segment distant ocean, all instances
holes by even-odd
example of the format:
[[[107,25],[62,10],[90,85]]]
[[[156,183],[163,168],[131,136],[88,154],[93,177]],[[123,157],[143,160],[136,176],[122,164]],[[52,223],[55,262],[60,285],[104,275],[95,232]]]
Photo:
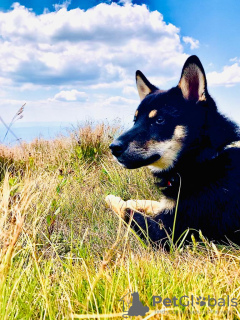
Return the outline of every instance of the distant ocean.
[[[24,142],[30,142],[36,138],[41,138],[49,140],[49,139],[53,139],[59,135],[68,135],[70,130],[71,131],[78,126],[76,125],[82,125],[78,123],[74,123],[76,124],[70,123],[43,122],[45,123],[24,123],[20,124],[18,123],[14,124],[8,132],[6,137],[7,128],[2,124],[0,124],[0,143],[9,146],[13,146],[19,143],[18,141]]]
[[[68,136],[70,132],[77,128],[77,127],[86,125],[86,121],[72,123],[64,122],[57,122],[25,123],[16,123],[12,126],[8,132],[6,137],[7,128],[0,122],[0,143],[9,146],[14,146],[22,142],[30,142],[37,138],[42,138],[48,140],[54,139],[58,136]],[[122,123],[120,127],[125,128],[130,125],[126,123],[123,125]],[[116,123],[120,125],[120,123],[113,121],[112,123],[116,125]],[[90,122],[91,123],[95,124],[98,122]],[[111,124],[110,122],[107,124]]]

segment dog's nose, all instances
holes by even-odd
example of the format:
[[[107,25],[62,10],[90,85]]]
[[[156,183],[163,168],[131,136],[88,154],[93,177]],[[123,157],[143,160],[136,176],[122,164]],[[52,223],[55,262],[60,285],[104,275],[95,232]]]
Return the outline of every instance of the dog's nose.
[[[110,148],[113,155],[117,157],[119,157],[123,152],[124,147],[122,143],[119,141],[115,141],[108,147]]]

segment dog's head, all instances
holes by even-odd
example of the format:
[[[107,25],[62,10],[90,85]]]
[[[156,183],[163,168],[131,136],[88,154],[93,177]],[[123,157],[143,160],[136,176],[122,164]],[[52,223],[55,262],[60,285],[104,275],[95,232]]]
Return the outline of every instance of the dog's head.
[[[196,56],[191,56],[184,64],[180,80],[177,86],[167,91],[163,91],[152,85],[140,71],[136,71],[136,82],[141,102],[135,113],[133,127],[123,134],[110,145],[111,152],[124,167],[131,169],[138,168],[144,166],[150,166],[155,167],[158,171],[170,169],[178,159],[180,154],[184,151],[187,140],[189,144],[188,131],[200,130],[205,116],[205,106],[209,97],[207,90],[207,84],[204,70],[200,61]]]

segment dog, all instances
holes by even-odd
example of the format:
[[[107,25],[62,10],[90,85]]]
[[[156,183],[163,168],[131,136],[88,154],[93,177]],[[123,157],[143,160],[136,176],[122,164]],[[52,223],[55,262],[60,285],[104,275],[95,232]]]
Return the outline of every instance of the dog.
[[[161,192],[159,201],[143,200],[132,200],[124,201],[119,197],[111,195],[107,196],[106,200],[109,206],[123,219],[143,238],[148,237],[153,244],[164,244],[170,237],[176,241],[185,235],[185,240],[190,239],[192,232],[199,240],[199,229],[209,241],[225,244],[233,243],[240,244],[240,156],[239,129],[237,125],[219,112],[213,99],[208,92],[206,76],[202,65],[198,57],[194,55],[188,58],[184,64],[178,85],[166,91],[161,90],[151,84],[141,71],[136,71],[136,83],[141,102],[135,113],[133,127],[115,140],[110,146],[113,155],[121,165],[128,169],[136,169],[144,166],[148,166],[158,181]],[[174,238],[171,236],[174,230]]]

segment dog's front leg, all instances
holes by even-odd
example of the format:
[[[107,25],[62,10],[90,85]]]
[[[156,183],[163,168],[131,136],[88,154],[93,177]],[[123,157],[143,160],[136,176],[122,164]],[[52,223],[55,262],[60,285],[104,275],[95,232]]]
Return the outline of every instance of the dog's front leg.
[[[172,226],[173,221],[173,216],[168,212],[173,210],[175,206],[175,202],[166,198],[162,198],[160,202],[148,200],[132,200],[124,201],[119,197],[112,195],[106,196],[106,201],[110,208],[114,210],[119,216],[127,222],[131,221],[131,228],[136,231],[139,236],[144,239],[148,236],[153,242],[157,242],[160,240],[164,243],[163,239],[167,239],[167,235],[165,230],[170,233],[169,226]],[[164,228],[161,227],[162,224]]]
[[[175,206],[175,201],[167,199],[163,196],[160,201],[146,200],[130,200],[126,201],[126,205],[127,209],[130,209],[135,211],[140,212],[148,216],[155,217],[160,213],[164,211],[168,211],[172,210]]]
[[[127,205],[126,201],[123,200],[119,197],[112,195],[108,195],[105,199],[106,202],[109,207],[115,212],[123,219],[125,218],[126,208],[127,210]]]
[[[124,218],[127,209],[133,210],[133,211],[141,213],[148,216],[154,217],[156,216],[163,211],[171,211],[175,206],[175,201],[168,199],[167,200],[164,196],[158,203],[158,201],[148,200],[130,200],[124,201],[119,197],[117,197],[113,195],[108,195],[105,199],[110,208],[111,208],[122,218]]]
[[[164,197],[163,196],[159,202],[150,200],[131,200],[125,201],[120,198],[113,195],[106,196],[106,201],[110,208],[114,211],[123,219],[128,223],[130,222],[131,228],[144,240],[148,237],[154,243],[158,243],[160,240],[162,245],[167,238],[166,230],[169,234],[171,231],[168,227],[172,227],[173,221],[173,214],[171,214],[175,207],[175,201]]]

